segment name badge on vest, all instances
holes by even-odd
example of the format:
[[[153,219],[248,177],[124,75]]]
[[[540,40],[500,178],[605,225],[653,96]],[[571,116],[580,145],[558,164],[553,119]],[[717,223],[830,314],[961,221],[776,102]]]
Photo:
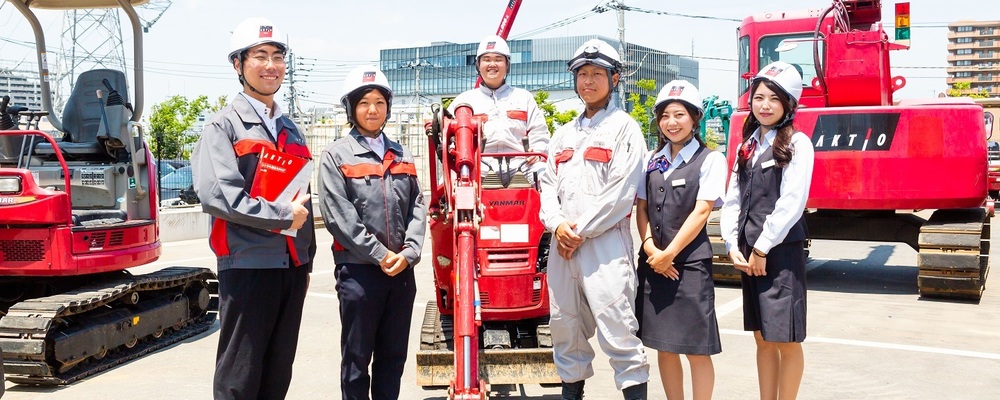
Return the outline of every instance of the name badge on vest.
[[[684,186],[686,182],[685,179],[676,179],[671,182],[672,187],[675,187]]]
[[[761,163],[761,169],[766,169],[774,166],[776,162],[772,159]]]

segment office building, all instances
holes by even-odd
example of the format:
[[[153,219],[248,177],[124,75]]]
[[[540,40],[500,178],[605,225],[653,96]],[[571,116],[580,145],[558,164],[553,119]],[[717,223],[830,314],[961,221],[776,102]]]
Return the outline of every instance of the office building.
[[[478,42],[465,43],[435,42],[429,46],[380,50],[380,65],[394,90],[393,112],[402,111],[404,119],[414,115],[419,106],[421,115],[428,116],[430,103],[440,103],[443,98],[452,98],[473,87],[477,77],[475,59]],[[506,83],[532,92],[547,91],[550,95],[549,99],[562,110],[579,104],[573,85],[573,77],[567,70],[567,62],[581,44],[590,39],[599,38],[619,49],[620,42],[614,39],[592,35],[568,37],[513,40],[508,41],[511,52],[511,69]],[[639,91],[634,82],[644,79],[654,79],[658,87],[674,79],[686,79],[698,85],[698,61],[651,48],[626,42],[624,56],[625,70],[622,74],[626,100],[635,91],[644,100],[646,96],[656,96],[656,91]],[[631,110],[631,104],[626,104],[626,109]],[[569,101],[569,107],[565,107],[564,101]]]

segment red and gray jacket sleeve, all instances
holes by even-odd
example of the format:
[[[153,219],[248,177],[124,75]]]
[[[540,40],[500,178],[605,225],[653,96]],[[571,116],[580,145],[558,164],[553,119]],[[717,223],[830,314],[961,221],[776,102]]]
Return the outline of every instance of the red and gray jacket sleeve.
[[[410,198],[415,199],[415,203],[406,219],[406,232],[403,249],[399,252],[407,261],[411,267],[420,261],[423,242],[425,237],[427,209],[421,189],[418,184],[411,185]]]

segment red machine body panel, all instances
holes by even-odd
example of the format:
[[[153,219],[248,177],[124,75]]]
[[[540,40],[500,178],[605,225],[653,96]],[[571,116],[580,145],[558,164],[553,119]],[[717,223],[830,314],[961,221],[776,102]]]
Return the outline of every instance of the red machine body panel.
[[[953,99],[952,103],[898,106],[803,108],[798,110],[794,127],[812,138],[815,154],[813,177],[807,208],[851,210],[855,209],[878,210],[964,208],[981,206],[986,194],[987,168],[983,141],[982,108],[974,103]],[[734,115],[729,145],[729,164],[734,162],[742,136],[743,123],[748,113],[744,111]]]
[[[475,240],[475,261],[478,266],[480,276],[478,280],[482,321],[513,321],[547,316],[549,311],[547,291],[547,274],[538,271],[538,246],[545,229],[539,218],[540,198],[538,192],[530,188],[505,188],[501,189],[482,189],[478,191],[483,207],[483,218],[478,227],[478,236]],[[454,245],[454,226],[451,220],[431,218],[430,222],[432,251],[439,310],[444,316],[454,314],[455,275],[452,255],[457,254]],[[440,184],[432,193],[439,191],[443,193],[444,187]]]
[[[157,261],[161,251],[156,222],[156,198],[151,192],[144,200],[150,202],[153,219],[133,221],[123,225],[74,226],[70,200],[71,188],[67,177],[64,186],[65,190],[53,190],[39,186],[30,170],[21,168],[2,168],[0,176],[20,178],[22,190],[14,194],[0,194],[0,215],[7,226],[20,228],[0,230],[0,276],[66,277],[86,275],[123,270]],[[39,135],[58,149],[58,143],[49,135],[40,131],[0,131],[0,135]],[[56,152],[65,177],[70,176],[69,168],[61,154]],[[152,170],[147,168],[147,181],[153,181]]]

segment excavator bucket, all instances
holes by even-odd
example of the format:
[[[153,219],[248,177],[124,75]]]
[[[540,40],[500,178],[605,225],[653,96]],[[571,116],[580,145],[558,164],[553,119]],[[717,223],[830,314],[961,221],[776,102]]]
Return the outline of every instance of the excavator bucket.
[[[556,384],[560,383],[553,360],[553,353],[551,348],[484,350],[479,352],[479,377],[490,384]],[[454,352],[449,350],[422,350],[417,352],[417,385],[429,387],[438,386],[448,386],[454,378],[455,371],[454,362]]]
[[[487,383],[495,385],[506,384],[557,384],[561,382],[556,370],[551,347],[504,349],[479,350],[479,377]],[[451,340],[451,321],[447,317],[442,319],[434,300],[427,303],[421,334],[421,348],[416,355],[417,384],[424,387],[448,387],[455,378],[455,356],[453,351],[449,349]],[[540,336],[549,340],[541,339],[542,344],[551,346],[547,326],[539,328]]]

